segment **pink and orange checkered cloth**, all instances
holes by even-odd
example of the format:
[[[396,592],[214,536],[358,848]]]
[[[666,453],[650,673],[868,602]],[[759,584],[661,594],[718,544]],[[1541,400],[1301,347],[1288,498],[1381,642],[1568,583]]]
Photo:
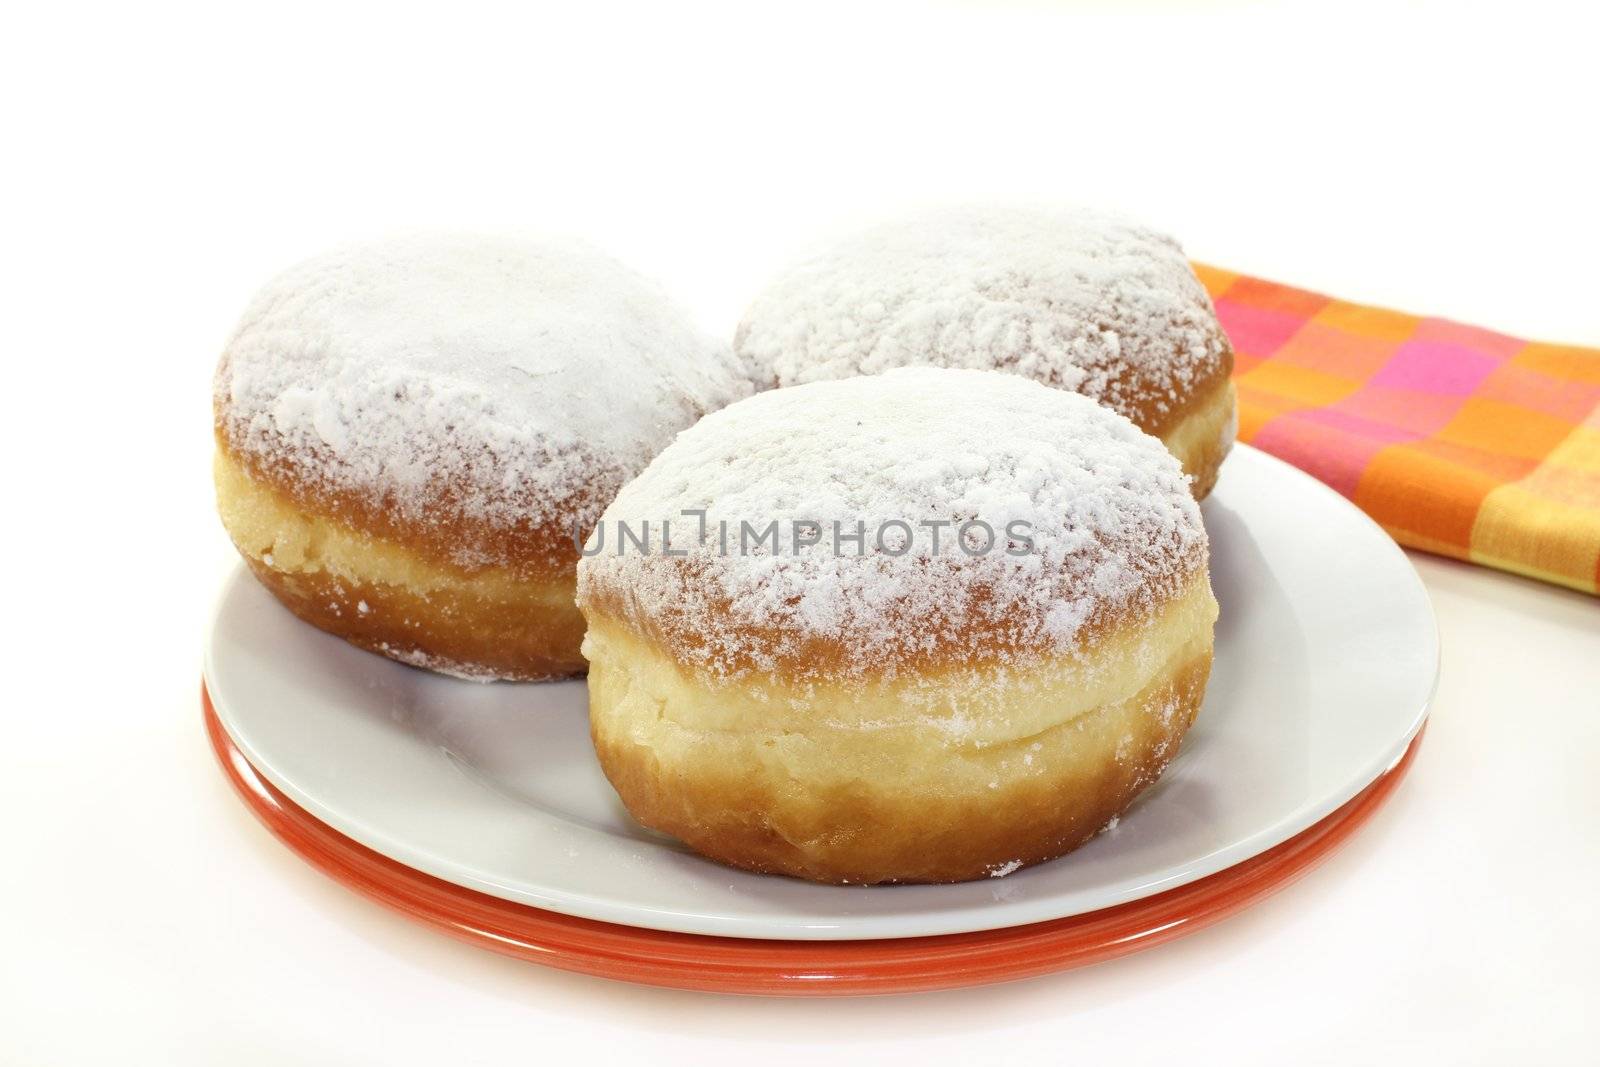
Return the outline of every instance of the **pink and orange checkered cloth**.
[[[1241,439],[1296,465],[1342,492],[1405,545],[1596,593],[1600,591],[1600,349],[1526,341],[1462,324],[1349,303],[1197,264],[1197,272],[1213,297],[1221,323],[1235,346]]]

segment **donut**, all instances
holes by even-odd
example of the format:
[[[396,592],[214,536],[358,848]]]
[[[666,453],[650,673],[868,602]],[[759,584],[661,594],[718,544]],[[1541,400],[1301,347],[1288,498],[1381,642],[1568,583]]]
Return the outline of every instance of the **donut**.
[[[1207,538],[1181,466],[1159,441],[1089,398],[997,372],[922,367],[763,392],[714,413],[681,434],[606,508],[578,564],[578,604],[586,618],[591,731],[603,770],[633,818],[726,865],[831,883],[955,882],[1003,874],[1068,853],[1109,824],[1163,771],[1199,708],[1209,675],[1216,607],[1209,584]]]
[[[737,330],[734,346],[760,388],[781,387],[919,365],[1005,371],[1089,396],[1108,405],[1166,443],[1188,472],[1197,500],[1208,494],[1237,431],[1230,345],[1202,285],[1174,239],[1116,216],[1090,211],[975,206],[933,211],[862,232],[814,255],[777,277],[752,303]]]
[[[652,285],[596,250],[558,240],[454,234],[414,234],[349,246],[295,266],[268,284],[250,305],[221,356],[214,378],[215,484],[222,523],[254,575],[299,618],[363,648],[418,667],[473,679],[542,680],[581,673],[583,620],[574,603],[575,567],[582,538],[617,490],[682,428],[751,390],[727,346],[701,337]]]

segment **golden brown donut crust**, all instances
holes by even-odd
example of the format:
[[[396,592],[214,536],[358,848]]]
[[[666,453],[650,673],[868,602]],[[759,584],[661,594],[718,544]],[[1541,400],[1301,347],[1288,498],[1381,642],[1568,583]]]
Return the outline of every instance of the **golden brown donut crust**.
[[[299,618],[358,647],[415,666],[477,680],[546,681],[583,674],[588,664],[578,652],[585,625],[576,608],[553,610],[539,602],[492,601],[466,593],[419,596],[400,586],[350,580],[316,572],[283,572],[249,556],[245,561],[256,578]],[[552,598],[563,595],[559,584],[546,592]],[[563,594],[569,601],[572,595],[570,583]]]
[[[968,755],[998,765],[1025,759],[1042,771],[1026,776],[996,772],[994,780],[960,788],[936,761],[923,767],[925,789],[882,790],[866,779],[801,784],[781,775],[765,773],[758,757],[732,763],[722,747],[691,748],[692,760],[665,763],[653,748],[636,742],[622,724],[598,709],[592,719],[594,742],[604,771],[633,816],[645,826],[672,835],[712,859],[753,872],[782,874],[819,882],[861,884],[958,882],[1003,874],[1061,856],[1085,843],[1122,812],[1162,773],[1201,706],[1212,661],[1209,634],[1202,648],[1167,666],[1135,695],[1034,735]],[[612,677],[603,669],[590,673],[591,705],[599,709],[611,698]]]
[[[297,483],[263,477],[230,453],[220,439],[215,469],[220,513],[225,527],[253,574],[299,618],[354,645],[412,665],[479,680],[540,681],[583,674],[587,665],[580,652],[585,623],[574,602],[574,567],[550,564],[551,554],[535,558],[551,565],[461,567],[436,550],[436,539],[411,536],[391,517],[352,507],[318,508],[307,506],[308,494],[294,491]],[[568,534],[567,549],[576,555]]]

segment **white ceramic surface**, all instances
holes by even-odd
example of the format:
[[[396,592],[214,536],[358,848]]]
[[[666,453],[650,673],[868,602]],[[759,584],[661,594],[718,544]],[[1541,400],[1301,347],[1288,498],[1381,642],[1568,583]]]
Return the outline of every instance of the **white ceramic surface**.
[[[1111,830],[1063,859],[1000,878],[952,886],[832,887],[738,872],[707,861],[632,822],[605,781],[589,745],[584,683],[487,686],[428,674],[365,653],[297,621],[240,568],[222,594],[205,658],[206,681],[224,727],[263,775],[317,817],[378,852],[454,883],[551,910],[640,927],[761,938],[872,938],[941,934],[1010,926],[1100,909],[1192,881],[1248,858],[1303,830],[1346,801],[1396,760],[1423,722],[1437,680],[1438,642],[1431,607],[1410,562],[1384,533],[1335,492],[1275,459],[1240,445],[1203,508],[1212,541],[1212,581],[1221,606],[1214,668],[1204,708],[1169,770]]]

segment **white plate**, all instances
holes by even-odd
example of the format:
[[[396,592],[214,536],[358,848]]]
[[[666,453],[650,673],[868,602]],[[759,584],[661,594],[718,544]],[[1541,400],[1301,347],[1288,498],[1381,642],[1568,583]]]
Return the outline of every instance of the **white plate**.
[[[344,834],[404,864],[463,886],[554,911],[646,928],[758,938],[845,939],[932,935],[998,928],[1093,911],[1184,884],[1254,856],[1313,824],[1353,796],[1398,759],[1424,719],[1437,677],[1438,645],[1432,611],[1415,571],[1389,537],[1338,494],[1282,462],[1241,445],[1203,509],[1212,541],[1212,581],[1221,606],[1213,673],[1204,707],[1173,765],[1113,829],[1064,858],[998,879],[949,886],[833,887],[738,872],[707,861],[632,822],[602,775],[589,743],[584,683],[486,686],[427,674],[355,649],[294,619],[241,568],[224,591],[206,652],[205,675],[221,723],[257,769],[296,802]]]

